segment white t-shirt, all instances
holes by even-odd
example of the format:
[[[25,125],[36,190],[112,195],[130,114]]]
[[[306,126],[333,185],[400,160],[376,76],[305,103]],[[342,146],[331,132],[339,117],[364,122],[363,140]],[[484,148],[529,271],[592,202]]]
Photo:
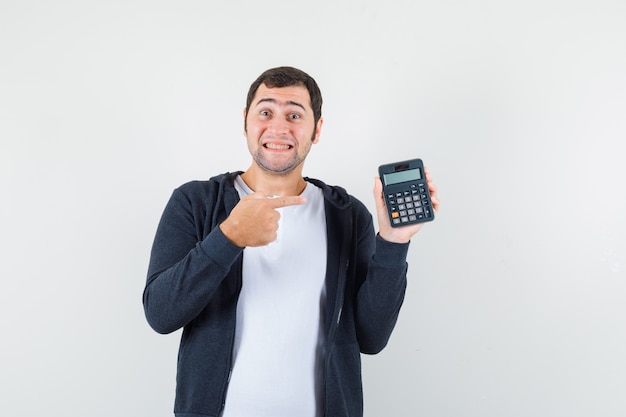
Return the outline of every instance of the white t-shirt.
[[[236,333],[233,354],[233,369],[228,389],[223,417],[318,417],[323,415],[322,403],[323,383],[323,350],[326,260],[327,252],[325,210],[322,190],[308,182],[302,195],[308,199],[306,204],[281,208],[277,240],[264,247],[245,247],[243,255],[243,284],[237,307]],[[252,192],[239,176],[234,184],[241,197]]]

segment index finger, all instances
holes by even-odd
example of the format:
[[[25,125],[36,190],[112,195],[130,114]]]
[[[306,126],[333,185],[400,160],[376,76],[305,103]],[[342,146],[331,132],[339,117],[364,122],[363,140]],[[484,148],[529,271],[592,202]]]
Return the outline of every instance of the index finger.
[[[302,196],[271,196],[273,197],[268,197],[270,204],[273,208],[278,208],[296,205],[301,205],[306,203],[306,198]]]

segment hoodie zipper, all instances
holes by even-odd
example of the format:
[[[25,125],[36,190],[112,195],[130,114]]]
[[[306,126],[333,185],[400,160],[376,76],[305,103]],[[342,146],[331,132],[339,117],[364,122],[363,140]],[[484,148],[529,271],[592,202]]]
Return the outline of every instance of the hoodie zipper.
[[[224,385],[222,389],[221,402],[221,407],[219,411],[218,416],[222,416],[224,411],[225,407],[226,398],[231,379],[233,372],[233,352],[236,330],[236,312],[235,315],[235,325],[231,334],[230,351],[228,358],[228,374]],[[238,281],[237,296],[238,298],[241,291],[242,285],[242,280],[241,273],[242,269],[241,260],[237,262],[237,270]]]
[[[336,318],[330,329],[326,342],[326,350],[324,377],[326,380],[330,366],[330,362],[332,354],[332,348],[339,324],[342,317],[345,292],[345,287],[350,264],[350,242],[345,239],[345,234],[343,234],[344,238],[340,255],[340,259],[347,259],[339,272],[338,270],[337,289],[335,304]],[[352,230],[353,228],[352,216],[348,215],[346,221],[346,230]],[[329,416],[328,411],[328,402],[324,399],[324,405],[325,411],[324,416]],[[325,381],[325,390],[328,390],[328,385]],[[325,394],[325,398],[327,398],[328,394]]]

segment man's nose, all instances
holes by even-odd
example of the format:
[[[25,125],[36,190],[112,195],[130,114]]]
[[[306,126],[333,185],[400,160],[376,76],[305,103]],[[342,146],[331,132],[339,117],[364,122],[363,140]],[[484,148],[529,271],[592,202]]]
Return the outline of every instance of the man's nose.
[[[270,124],[270,128],[271,132],[277,135],[282,135],[288,132],[289,128],[288,123],[287,121],[281,118],[274,118]]]

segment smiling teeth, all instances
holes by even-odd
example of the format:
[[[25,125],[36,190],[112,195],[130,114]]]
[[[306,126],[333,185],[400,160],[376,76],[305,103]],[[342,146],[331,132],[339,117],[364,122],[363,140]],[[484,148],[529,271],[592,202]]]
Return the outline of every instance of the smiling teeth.
[[[265,146],[266,148],[276,150],[286,150],[291,148],[291,146],[289,145],[283,145],[279,144],[267,143]]]

